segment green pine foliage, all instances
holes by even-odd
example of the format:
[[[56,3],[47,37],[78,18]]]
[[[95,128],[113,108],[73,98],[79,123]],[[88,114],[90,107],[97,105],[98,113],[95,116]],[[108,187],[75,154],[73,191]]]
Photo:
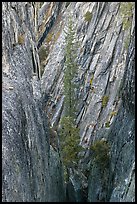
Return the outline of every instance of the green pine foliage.
[[[134,4],[134,2],[121,2],[120,7],[120,13],[122,17],[123,23],[123,30],[129,30],[127,29],[131,28],[132,23],[132,19]]]
[[[69,167],[74,168],[72,167],[76,168],[79,160],[80,159],[79,154],[79,153],[82,149],[82,148],[79,144],[79,138],[80,140],[79,133],[79,128],[77,128],[75,123],[76,119],[77,111],[76,109],[77,105],[76,95],[77,87],[75,80],[77,76],[77,72],[78,68],[76,61],[76,51],[77,43],[75,43],[75,33],[73,27],[74,27],[71,18],[69,20],[68,26],[68,30],[66,34],[66,39],[65,44],[66,42],[65,53],[65,64],[64,79],[63,83],[64,83],[64,111],[64,116],[61,120],[60,125],[61,125],[60,134],[60,141],[61,153],[64,166],[64,169],[68,169]],[[67,170],[65,170],[66,175],[67,174]]]
[[[46,60],[47,57],[49,53],[49,48],[44,46],[41,46],[39,50],[39,58],[41,63],[45,60]]]
[[[82,148],[79,144],[79,129],[78,127],[77,129],[73,123],[73,119],[71,117],[67,116],[62,118],[61,123],[62,127],[60,133],[61,144],[61,148],[63,163],[65,167],[76,167],[79,160],[79,156],[78,154],[82,149]]]
[[[102,97],[102,106],[103,108],[106,107],[109,100],[109,96],[105,95]]]
[[[90,22],[92,18],[92,13],[88,11],[87,11],[85,15],[84,14],[85,21]]]
[[[93,151],[93,159],[96,164],[97,164],[100,169],[100,170],[104,170],[104,169],[108,168],[110,156],[109,155],[110,147],[108,143],[109,142],[107,142],[103,140],[99,140],[95,141],[91,146],[91,150]]]
[[[75,80],[77,76],[78,67],[76,61],[76,48],[77,46],[75,42],[75,32],[73,28],[73,24],[71,19],[69,19],[68,31],[66,35],[66,41],[65,58],[65,64],[64,81],[64,92],[65,100],[64,98],[65,112],[66,116],[69,116],[75,120],[76,116],[76,109],[77,103],[76,96],[77,86],[75,82]]]

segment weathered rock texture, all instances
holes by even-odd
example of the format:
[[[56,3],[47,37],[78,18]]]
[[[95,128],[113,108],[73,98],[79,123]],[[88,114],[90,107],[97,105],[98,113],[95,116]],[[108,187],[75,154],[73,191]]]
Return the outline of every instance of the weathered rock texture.
[[[2,27],[3,25],[2,34],[2,69],[3,73],[2,94],[2,154],[2,196],[3,202],[37,202],[64,201],[64,191],[62,171],[62,166],[59,154],[50,148],[49,141],[50,134],[46,114],[42,109],[40,83],[38,79],[39,74],[38,65],[38,57],[34,28],[33,7],[30,3],[14,2],[2,2]],[[36,72],[35,76],[32,74]]]
[[[100,173],[97,168],[92,167],[92,172],[89,178],[89,188],[88,197],[89,201],[96,201],[98,200],[114,202],[131,202],[135,201],[135,141],[135,117],[134,119],[135,106],[134,101],[135,103],[135,66],[134,62],[135,52],[135,47],[134,34],[131,38],[131,42],[128,50],[128,54],[126,60],[124,77],[121,83],[121,90],[120,95],[122,99],[117,116],[111,127],[108,132],[103,132],[103,133],[103,137],[107,138],[110,145],[110,164],[104,179],[99,177]],[[98,134],[100,138],[102,136],[102,132]],[[107,181],[101,184],[102,179]]]
[[[49,149],[49,131],[46,118],[49,118],[51,126],[57,127],[63,112],[63,103],[64,99],[63,90],[65,33],[68,17],[71,15],[74,22],[74,27],[76,31],[76,37],[79,41],[79,47],[77,51],[79,68],[78,79],[79,90],[77,94],[78,100],[78,106],[77,125],[80,129],[81,145],[86,149],[83,152],[83,158],[79,164],[79,172],[72,171],[70,175],[70,180],[67,186],[67,200],[78,202],[87,199],[88,202],[105,201],[111,202],[134,201],[135,197],[135,152],[134,129],[135,123],[134,119],[135,91],[135,70],[134,61],[135,47],[134,43],[135,29],[135,10],[134,2],[45,2],[41,5],[32,3],[12,3],[3,3],[3,51],[3,144],[3,201],[63,201],[64,197],[63,181],[60,161],[58,153]],[[107,168],[103,171],[94,161],[94,155],[90,147],[97,140],[101,140],[103,137],[109,145],[109,159]],[[43,61],[44,69],[43,75],[41,77],[41,65],[39,61],[38,50],[43,46],[46,48],[48,53]],[[87,11],[91,12],[91,19],[86,22],[85,15]],[[22,38],[18,38],[19,35],[23,35],[25,39],[22,44]]]
[[[51,98],[47,107],[48,115],[53,126],[57,125],[63,112],[63,81],[64,59],[65,35],[64,31],[66,28],[68,16],[71,14],[74,21],[77,39],[79,39],[80,45],[77,52],[79,65],[79,76],[78,81],[79,85],[78,98],[78,109],[79,113],[77,117],[77,123],[80,129],[81,144],[86,148],[80,166],[82,171],[90,172],[88,176],[88,201],[92,202],[97,201],[117,201],[115,202],[134,200],[134,138],[134,98],[135,94],[134,83],[134,73],[135,69],[134,64],[134,34],[135,20],[134,2],[120,2],[71,2],[69,5],[63,4],[59,14],[61,23],[55,20],[52,31],[53,36],[59,36],[55,42],[52,37],[50,44],[50,49],[49,54],[45,63],[45,70],[41,82],[42,92],[50,94]],[[109,167],[103,175],[95,164],[93,165],[91,161],[93,158],[90,150],[90,146],[95,141],[104,137],[108,142],[110,146],[110,156]],[[90,22],[86,21],[84,16],[88,10],[92,16]],[[57,35],[56,28],[61,24],[62,28],[59,35]],[[46,44],[46,39],[43,43]],[[73,190],[71,186],[70,191]]]

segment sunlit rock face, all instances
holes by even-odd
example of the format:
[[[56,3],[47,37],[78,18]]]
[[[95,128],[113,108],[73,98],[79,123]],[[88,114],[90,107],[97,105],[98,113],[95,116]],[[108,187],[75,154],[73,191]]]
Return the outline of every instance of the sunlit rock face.
[[[67,200],[78,202],[82,201],[95,202],[130,202],[135,200],[135,143],[134,139],[135,133],[135,66],[134,61],[135,55],[135,9],[134,2],[43,2],[45,3],[27,2],[3,3],[2,16],[2,58],[3,82],[2,86],[3,94],[3,118],[3,201],[65,201],[64,191],[67,193]],[[74,171],[70,171],[70,178],[68,184],[64,185],[63,180],[62,164],[60,162],[60,155],[56,148],[52,148],[49,143],[50,135],[49,125],[55,129],[58,127],[60,120],[64,113],[64,95],[63,90],[65,38],[69,16],[71,16],[74,23],[74,29],[76,32],[76,40],[79,41],[77,50],[78,72],[77,84],[79,88],[77,94],[77,108],[78,112],[76,121],[77,125],[80,129],[80,144],[86,149],[81,153],[83,157],[80,162],[78,172]],[[107,168],[103,169],[97,164],[91,146],[97,141],[105,141],[108,146],[108,163]],[[39,57],[39,52],[43,45],[46,51],[46,57],[41,63]]]
[[[128,50],[128,54],[126,60],[126,66],[121,88],[121,94],[122,100],[119,109],[118,114],[110,129],[107,133],[104,132],[105,138],[106,136],[110,145],[110,163],[109,167],[107,171],[107,176],[103,179],[106,179],[106,182],[100,178],[100,182],[104,183],[98,183],[99,174],[97,170],[93,167],[89,178],[89,186],[88,197],[89,201],[94,201],[101,200],[113,202],[135,202],[135,120],[134,116],[135,110],[135,68],[134,60],[135,54],[135,47],[134,34],[131,38],[131,42]],[[103,133],[99,133],[100,138]]]
[[[66,8],[66,4],[62,5],[59,16],[60,21],[55,21],[52,32],[57,35],[56,29],[62,24],[62,28],[56,42],[51,41],[51,49],[46,61],[44,73],[42,77],[41,84],[42,92],[50,93],[51,97],[47,110],[52,126],[59,124],[59,119],[63,113],[63,81],[64,59],[65,33],[68,17],[71,13],[75,26],[76,36],[80,43],[77,52],[79,67],[79,71],[78,82],[79,86],[78,97],[78,110],[77,123],[80,130],[81,144],[85,147],[84,158],[81,162],[81,169],[89,171],[88,180],[88,185],[87,200],[91,202],[98,201],[121,201],[134,200],[134,113],[134,81],[135,83],[134,74],[134,32],[135,22],[134,3],[106,2],[71,2]],[[110,163],[107,172],[107,177],[102,179],[101,173],[94,165],[91,167],[92,152],[90,151],[90,147],[93,142],[102,138],[108,140],[110,147]],[[88,10],[91,14],[91,19],[86,22],[85,15]],[[126,14],[130,20],[126,23]]]

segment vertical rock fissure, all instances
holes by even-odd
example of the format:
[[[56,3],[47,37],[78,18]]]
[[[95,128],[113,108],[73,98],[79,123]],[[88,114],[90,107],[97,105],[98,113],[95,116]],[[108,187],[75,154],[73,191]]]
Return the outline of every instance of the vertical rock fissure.
[[[62,202],[66,201],[73,202],[130,202],[135,200],[134,168],[135,152],[135,69],[135,44],[134,2],[43,2],[3,2],[2,5],[2,70],[3,74],[2,91],[2,113],[2,202]],[[75,87],[75,93],[77,97],[77,102],[76,127],[80,129],[79,133],[80,143],[82,149],[79,153],[81,159],[78,163],[78,169],[67,168],[67,174],[68,178],[66,182],[63,170],[63,163],[62,154],[60,146],[60,136],[61,120],[65,114],[63,86],[63,79],[65,72],[65,52],[65,34],[64,29],[70,14],[75,24],[76,38],[81,39],[79,47],[75,50],[79,62],[78,67],[78,75],[75,83],[78,85],[78,91]],[[71,110],[73,106],[71,90],[73,83],[69,82],[70,90],[69,115],[73,114]],[[39,49],[44,47],[45,58],[41,61]],[[71,142],[68,146],[71,150]],[[68,134],[71,136],[71,129]]]

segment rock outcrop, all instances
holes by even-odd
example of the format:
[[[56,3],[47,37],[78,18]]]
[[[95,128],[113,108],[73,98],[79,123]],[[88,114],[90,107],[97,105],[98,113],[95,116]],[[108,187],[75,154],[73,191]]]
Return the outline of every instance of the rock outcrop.
[[[7,2],[3,2],[2,15],[2,66],[3,80],[2,87],[3,95],[2,99],[3,121],[3,137],[2,141],[3,145],[3,156],[2,160],[3,164],[3,201],[7,202],[20,201],[20,202],[35,201],[43,202],[50,201],[64,201],[66,190],[67,200],[77,202],[83,201],[94,202],[131,202],[135,201],[135,90],[135,65],[134,61],[135,55],[135,6],[134,2],[44,2],[43,4],[35,2]],[[78,100],[77,109],[78,107],[77,125],[80,129],[80,143],[84,149],[82,153],[83,157],[79,163],[79,172],[74,170],[70,170],[70,175],[69,182],[64,186],[63,177],[62,164],[60,160],[60,153],[57,147],[55,148],[50,145],[50,128],[57,129],[64,110],[63,80],[64,72],[64,63],[65,33],[69,16],[71,16],[74,23],[74,27],[79,44],[77,51],[78,67],[78,85],[79,89],[77,93]],[[43,49],[45,54],[45,58],[39,58],[40,50]],[[99,158],[98,149],[102,149],[103,154]]]
[[[135,125],[134,116],[134,81],[135,83],[134,74],[135,69],[134,62],[134,44],[133,40],[134,36],[135,19],[134,2],[72,2],[67,5],[64,3],[60,12],[60,22],[62,22],[62,29],[56,41],[51,40],[51,48],[45,64],[45,69],[41,81],[42,92],[50,93],[51,97],[47,110],[50,116],[52,126],[59,124],[59,120],[63,112],[63,79],[64,61],[65,31],[68,17],[71,15],[73,19],[76,32],[76,37],[79,41],[79,47],[77,51],[79,66],[79,75],[78,82],[79,86],[78,97],[78,109],[79,113],[77,117],[77,124],[80,129],[81,145],[86,148],[83,154],[83,159],[80,164],[81,171],[86,172],[90,172],[88,176],[88,201],[117,201],[117,202],[130,200],[134,200],[134,156],[134,123]],[[110,161],[108,168],[103,176],[97,166],[91,162],[93,157],[90,147],[96,140],[106,139],[110,147],[109,153]],[[56,29],[60,24],[55,20],[52,31],[53,36],[57,35]],[[87,11],[90,15],[90,19],[85,18]]]
[[[2,53],[2,69],[3,73],[2,92],[2,152],[2,198],[3,202],[37,202],[64,201],[65,199],[62,169],[59,153],[54,150],[49,144],[49,138],[50,136],[48,123],[46,114],[43,110],[42,105],[42,99],[40,87],[40,82],[38,78],[39,74],[38,59],[39,61],[35,38],[35,34],[33,25],[34,21],[33,14],[33,6],[28,2],[3,2],[2,5],[2,20],[3,20],[2,24],[3,28],[2,37],[3,48]]]
[[[96,201],[98,200],[114,202],[135,202],[135,119],[134,115],[135,111],[135,68],[134,60],[135,56],[135,44],[134,33],[131,37],[131,42],[129,47],[125,65],[125,71],[121,85],[120,95],[122,99],[121,103],[119,107],[118,113],[116,118],[108,132],[104,132],[103,135],[108,141],[110,145],[110,151],[109,149],[110,159],[110,163],[108,168],[106,172],[105,178],[100,176],[100,172],[98,168],[92,168],[92,172],[89,177],[89,186],[88,197],[89,201]],[[99,137],[103,136],[101,131],[98,136]]]

